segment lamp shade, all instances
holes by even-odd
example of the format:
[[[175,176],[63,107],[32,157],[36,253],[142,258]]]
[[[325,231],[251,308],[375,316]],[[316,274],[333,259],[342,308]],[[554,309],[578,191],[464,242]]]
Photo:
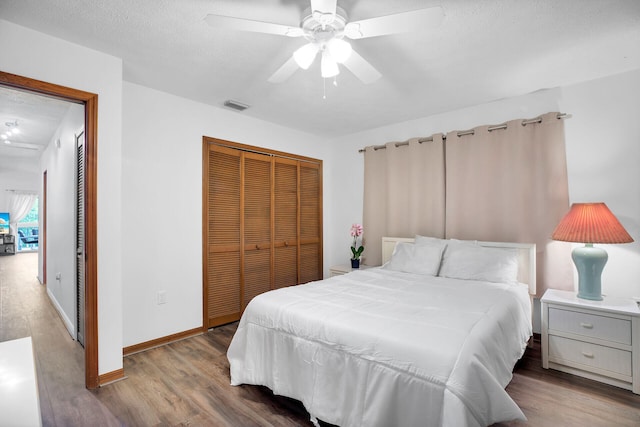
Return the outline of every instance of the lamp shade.
[[[614,215],[608,208],[605,203],[575,203],[557,226],[552,235],[553,240],[572,242],[609,244],[625,243],[629,243],[634,241]]]
[[[328,78],[336,76],[340,73],[338,65],[334,58],[325,50],[322,52],[321,67],[321,74],[323,78]]]
[[[293,54],[293,57],[298,66],[303,69],[308,69],[313,62],[320,48],[317,43],[308,43],[295,51]]]
[[[578,297],[589,300],[602,300],[601,287],[601,274],[608,260],[608,254],[604,249],[592,246],[595,242],[605,244],[634,242],[631,237],[604,203],[575,203],[557,226],[552,235],[552,239],[561,241],[586,243],[584,247],[575,247],[572,252],[572,258],[577,269],[579,281],[578,286]]]

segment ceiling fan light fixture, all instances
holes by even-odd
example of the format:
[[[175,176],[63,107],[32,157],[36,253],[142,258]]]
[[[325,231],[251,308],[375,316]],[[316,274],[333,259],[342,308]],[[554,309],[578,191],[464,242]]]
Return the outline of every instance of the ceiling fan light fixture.
[[[327,50],[322,51],[321,70],[321,74],[323,78],[328,78],[333,77],[339,74],[339,69],[338,64],[336,61]]]
[[[308,69],[313,62],[319,50],[319,46],[315,43],[309,43],[297,49],[293,54],[293,57],[298,66],[303,69]]]
[[[327,48],[332,58],[338,63],[344,63],[350,56],[352,52],[352,48],[350,44],[346,41],[342,39],[336,38],[332,38],[327,44]]]

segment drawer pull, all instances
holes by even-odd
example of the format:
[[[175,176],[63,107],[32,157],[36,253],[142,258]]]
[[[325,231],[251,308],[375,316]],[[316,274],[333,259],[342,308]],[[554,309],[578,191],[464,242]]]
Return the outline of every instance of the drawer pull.
[[[594,358],[594,357],[593,353],[588,352],[584,352],[584,350],[582,353],[584,357],[590,358]]]
[[[593,324],[589,323],[581,322],[580,325],[584,328],[589,329],[593,329]]]

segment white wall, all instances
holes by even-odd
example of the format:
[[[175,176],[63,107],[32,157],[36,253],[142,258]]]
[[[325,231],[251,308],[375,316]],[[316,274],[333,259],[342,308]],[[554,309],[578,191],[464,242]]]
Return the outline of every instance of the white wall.
[[[623,297],[640,296],[640,181],[640,119],[640,70],[626,73],[557,89],[547,90],[371,130],[334,139],[331,143],[335,152],[331,171],[334,184],[325,194],[331,194],[333,205],[342,207],[329,212],[334,229],[329,231],[328,239],[332,246],[324,248],[331,264],[347,262],[350,242],[348,232],[350,224],[362,220],[363,156],[357,150],[366,146],[383,144],[392,141],[400,141],[417,136],[428,136],[434,133],[468,129],[478,125],[497,124],[516,118],[531,118],[550,111],[559,111],[573,115],[565,123],[570,202],[604,201],[636,241],[626,245],[605,245],[609,255],[609,261],[603,273],[603,293]],[[370,246],[379,242],[367,242]]]
[[[84,106],[77,104],[71,104],[69,109],[41,157],[40,163],[41,177],[43,171],[47,172],[47,272],[47,291],[53,304],[58,311],[70,334],[75,340],[77,311],[76,305],[75,264],[76,255],[75,240],[75,211],[76,207],[75,188],[75,135],[84,127]],[[44,248],[40,244],[39,251],[39,278],[43,279],[43,259],[42,255]],[[42,219],[44,205],[41,202],[39,215]],[[39,194],[42,201],[43,190],[39,187]],[[60,140],[60,147],[55,143]]]
[[[625,297],[640,297],[640,219],[640,112],[640,70],[630,72],[564,88],[560,106],[562,110],[572,113],[574,117],[566,122],[566,130],[570,202],[605,202],[636,242],[630,244],[602,245],[610,256],[602,275],[602,293]]]
[[[202,326],[202,137],[207,136],[296,154],[323,160],[325,188],[331,188],[329,149],[321,138],[247,117],[242,113],[198,103],[134,84],[125,82],[123,86],[123,167],[122,238],[124,345],[128,346]],[[166,291],[167,304],[157,304],[157,291]],[[325,219],[325,231],[333,228],[330,220]]]
[[[7,72],[98,94],[98,198],[97,202],[98,266],[98,284],[99,374],[111,372],[122,368],[122,287],[120,250],[121,242],[121,129],[122,107],[122,60],[111,56],[4,21],[0,19],[0,69]]]
[[[35,192],[39,191],[40,181],[39,174],[36,168],[33,168],[34,160],[25,158],[4,156],[0,158],[0,211],[5,212],[9,210],[9,195],[12,194],[5,190],[21,190]]]
[[[0,211],[7,212],[9,208],[9,198],[10,194],[7,190],[21,190],[33,192],[37,192],[39,188],[40,182],[39,173],[36,160],[32,157],[21,155],[25,150],[16,150],[16,155],[0,155]]]

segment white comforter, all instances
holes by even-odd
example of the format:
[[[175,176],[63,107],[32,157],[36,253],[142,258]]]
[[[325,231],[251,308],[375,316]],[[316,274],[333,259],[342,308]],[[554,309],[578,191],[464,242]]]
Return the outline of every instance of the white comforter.
[[[232,385],[247,384],[265,385],[275,393],[301,400],[312,418],[343,426],[485,426],[495,422],[526,418],[504,389],[511,379],[513,366],[522,355],[531,332],[529,296],[525,285],[508,285],[422,276],[375,268],[355,272],[321,281],[272,291],[255,297],[247,307],[228,350]]]

